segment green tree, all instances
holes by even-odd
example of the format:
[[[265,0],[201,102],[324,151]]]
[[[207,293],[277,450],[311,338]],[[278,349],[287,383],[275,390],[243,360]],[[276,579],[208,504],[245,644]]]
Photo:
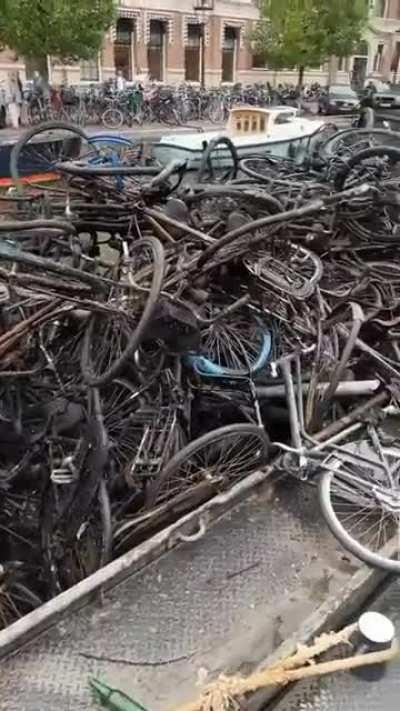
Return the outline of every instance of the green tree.
[[[367,24],[369,10],[367,0],[261,0],[261,18],[252,37],[257,53],[263,56],[270,67],[276,70],[284,68],[299,68],[299,85],[302,85],[305,67],[318,67],[333,55],[340,57],[349,56],[360,42]]]
[[[100,50],[105,31],[112,24],[115,14],[116,0],[0,0],[0,42],[27,58],[40,58],[50,55],[66,60],[90,59]]]

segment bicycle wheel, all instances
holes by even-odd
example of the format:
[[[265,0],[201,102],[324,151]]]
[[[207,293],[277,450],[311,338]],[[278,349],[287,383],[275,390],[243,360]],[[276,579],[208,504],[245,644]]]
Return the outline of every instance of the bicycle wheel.
[[[224,119],[224,108],[221,102],[218,102],[210,107],[207,113],[208,119],[213,123],[222,123]]]
[[[324,471],[321,476],[319,486],[320,503],[323,516],[330,530],[345,549],[367,564],[400,574],[400,560],[386,557],[382,549],[390,540],[399,540],[400,535],[399,500],[400,491],[399,482],[400,450],[380,448],[376,449],[369,440],[362,441],[344,446],[338,454],[330,455],[323,465]]]
[[[161,473],[158,479],[153,482],[148,490],[146,503],[148,507],[160,504],[175,497],[183,492],[187,495],[197,486],[204,483],[215,489],[223,489],[265,465],[268,460],[270,447],[269,439],[265,431],[256,425],[246,424],[235,424],[217,429],[206,434],[191,442],[173,457]]]
[[[272,336],[269,327],[259,318],[253,316],[250,310],[242,309],[229,317],[218,319],[207,328],[202,331],[199,353],[186,356],[185,362],[199,374],[203,376],[226,377],[245,377],[256,373],[265,367],[271,355],[272,349]],[[219,312],[215,309],[210,315],[215,318]]]
[[[356,145],[363,144],[364,148],[380,145],[388,145],[399,146],[399,141],[400,137],[398,132],[389,130],[382,128],[353,128],[342,129],[327,138],[318,148],[319,154],[324,158],[330,158],[338,153],[345,154],[351,153]]]
[[[56,184],[57,189],[65,189],[64,177],[55,166],[67,160],[83,159],[86,155],[94,150],[88,143],[88,136],[81,128],[64,122],[48,122],[28,130],[14,146],[11,153],[10,162],[10,171],[14,182],[21,191],[23,186],[48,188],[49,183]]]
[[[182,199],[190,210],[190,217],[195,228],[212,235],[216,238],[225,233],[240,221],[246,219],[251,221],[263,215],[280,212],[282,208],[281,202],[270,195],[244,189],[237,186],[211,185],[200,189],[189,195],[182,195]]]
[[[248,176],[260,182],[269,183],[273,182],[277,175],[277,170],[284,162],[268,156],[252,156],[241,159],[239,165],[240,170]]]
[[[41,123],[41,113],[39,108],[35,106],[31,106],[31,107],[28,106],[27,112],[28,116],[27,117],[27,121],[30,126],[36,126]]]
[[[135,141],[120,136],[104,134],[99,134],[90,137],[89,144],[94,146],[94,155],[88,159],[90,163],[96,165],[107,164],[115,166],[122,165],[131,165],[140,150],[140,145]]]
[[[161,290],[164,272],[164,250],[157,238],[149,237],[136,242],[131,249],[130,275],[132,275],[132,290],[127,289],[125,283],[120,291],[117,285],[110,293],[108,305],[114,308],[109,312],[93,312],[86,328],[83,343],[81,365],[83,375],[87,383],[92,386],[104,385],[118,376],[131,359],[145,335],[146,328],[151,318]]]
[[[198,181],[212,180],[224,181],[236,178],[238,170],[239,160],[238,154],[235,146],[231,140],[225,136],[220,136],[211,140],[203,153],[200,167],[198,173]]]
[[[123,379],[115,379],[101,391],[103,419],[109,442],[109,458],[115,465],[115,472],[118,477],[128,478],[131,464],[137,453],[139,440],[135,418],[135,413],[140,404],[139,396],[142,389]]]
[[[69,501],[71,496],[70,485],[61,486],[50,482],[43,495],[41,520],[40,525],[41,544],[43,553],[43,566],[51,596],[56,595],[83,580],[109,561],[111,554],[110,514],[107,505],[108,499],[104,483],[100,481],[99,489],[90,505],[90,510],[85,517],[79,531],[71,535],[68,529],[68,523],[66,519]]]
[[[25,575],[27,582],[22,582],[17,578],[22,576],[20,569],[20,561],[15,563],[17,574],[14,579],[12,568],[15,562],[11,561],[7,561],[5,565],[5,570],[4,579],[1,580],[0,593],[0,630],[4,629],[36,608],[43,604],[44,600],[34,590],[29,578],[29,574]],[[11,571],[8,577],[7,572],[11,567]],[[37,574],[37,580],[41,576]]]
[[[336,190],[340,191],[355,184],[370,180],[374,182],[384,180],[389,180],[391,176],[391,170],[400,160],[400,148],[383,145],[360,151],[348,159],[344,167],[340,170],[335,179],[335,186]]]
[[[111,108],[105,111],[102,115],[101,120],[104,127],[111,129],[117,129],[122,127],[124,122],[124,118],[123,114],[120,110]]]

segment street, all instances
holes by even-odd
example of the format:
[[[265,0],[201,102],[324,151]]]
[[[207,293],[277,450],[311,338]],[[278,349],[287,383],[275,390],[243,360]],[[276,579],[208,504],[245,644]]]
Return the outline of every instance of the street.
[[[224,125],[198,121],[196,122],[191,122],[190,125],[172,127],[158,124],[157,126],[153,124],[144,126],[126,127],[125,126],[120,129],[107,129],[100,125],[91,125],[83,128],[90,136],[99,134],[106,135],[120,135],[132,139],[143,141],[157,142],[161,136],[182,133],[190,133],[196,131],[209,131],[223,129]],[[22,127],[19,129],[6,128],[0,130],[0,145],[3,143],[15,143],[31,127]],[[343,115],[326,117],[307,115],[307,119],[318,121],[322,120],[327,123],[333,123],[339,127],[345,127],[351,123],[352,117]]]

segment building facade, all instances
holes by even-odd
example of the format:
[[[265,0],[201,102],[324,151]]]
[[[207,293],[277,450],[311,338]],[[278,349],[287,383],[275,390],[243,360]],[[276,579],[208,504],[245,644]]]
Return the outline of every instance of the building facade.
[[[95,59],[77,64],[62,64],[51,58],[47,58],[47,72],[51,83],[88,84],[104,81],[113,76],[120,69],[129,81],[137,77],[171,84],[178,84],[185,81],[199,82],[203,79],[206,86],[217,86],[223,83],[261,83],[278,81],[279,76],[260,64],[259,59],[251,50],[250,36],[259,16],[257,0],[153,0],[120,0],[117,23],[106,34],[101,52]],[[19,70],[21,79],[30,78],[33,68],[12,50],[0,51],[0,79],[4,79],[11,69]],[[327,67],[308,72],[307,79],[311,81],[323,81],[327,75]],[[296,72],[281,72],[282,81],[296,81]]]
[[[95,59],[75,64],[62,64],[48,56],[46,69],[51,83],[90,84],[110,79],[120,70],[128,81],[138,77],[142,79],[177,84],[187,81],[198,83],[202,81],[208,86],[217,86],[223,83],[297,83],[297,71],[273,72],[263,65],[252,51],[250,36],[259,16],[256,0],[145,0],[120,0],[116,24],[106,34],[101,51]],[[363,83],[367,77],[394,80],[400,77],[400,0],[366,0],[370,5],[370,24],[364,40],[354,56],[339,60],[335,58],[320,68],[308,71],[304,81],[324,84],[329,81]],[[10,70],[19,70],[22,80],[30,77],[34,67],[10,50],[5,50],[0,53],[0,80],[5,78]]]
[[[115,75],[120,69],[128,80],[140,77],[167,83],[180,83],[184,81],[199,82],[204,67],[204,80],[206,85],[217,85],[223,82],[255,82],[266,70],[253,69],[252,53],[247,39],[258,17],[258,10],[254,0],[214,0],[212,10],[200,9],[210,4],[208,0],[120,0],[117,23],[106,34],[101,51],[96,59],[78,64],[61,64],[55,60],[48,58],[48,72],[50,81],[56,84],[64,81],[73,84],[103,81]],[[22,78],[29,77],[30,69],[21,57],[17,57],[13,51],[0,52],[0,77],[12,69],[19,69]]]
[[[330,73],[336,81],[345,81],[347,77],[356,86],[363,85],[367,79],[376,79],[393,82],[400,81],[400,0],[369,0],[370,14],[368,30],[355,55],[351,57],[340,59],[332,58],[330,65]]]

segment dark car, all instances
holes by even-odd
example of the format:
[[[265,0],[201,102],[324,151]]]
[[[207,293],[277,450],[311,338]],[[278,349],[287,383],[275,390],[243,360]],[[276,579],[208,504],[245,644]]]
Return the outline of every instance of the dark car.
[[[359,98],[355,91],[348,85],[332,85],[319,97],[319,112],[323,114],[332,114],[349,113],[358,111],[360,107],[360,103]]]

